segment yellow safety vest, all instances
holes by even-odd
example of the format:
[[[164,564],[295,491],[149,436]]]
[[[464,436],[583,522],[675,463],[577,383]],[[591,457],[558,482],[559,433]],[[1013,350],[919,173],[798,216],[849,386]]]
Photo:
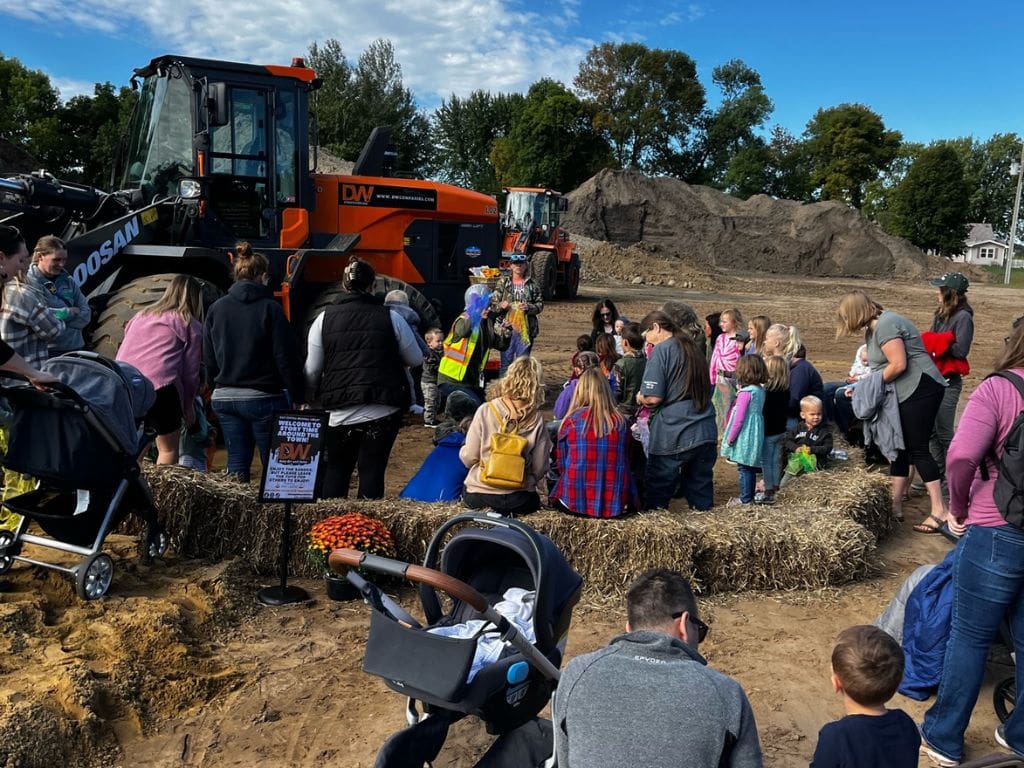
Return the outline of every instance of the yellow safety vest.
[[[454,323],[452,329],[443,344],[443,356],[439,364],[438,373],[456,381],[462,382],[465,378],[469,362],[475,349],[479,335],[479,326],[475,328],[470,336],[462,339],[457,343],[453,342],[454,328]]]

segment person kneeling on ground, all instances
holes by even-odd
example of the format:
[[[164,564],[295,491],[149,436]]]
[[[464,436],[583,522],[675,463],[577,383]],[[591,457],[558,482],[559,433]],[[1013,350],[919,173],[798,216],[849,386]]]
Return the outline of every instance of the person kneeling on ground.
[[[466,416],[456,429],[447,430],[442,434],[435,434],[434,442],[435,447],[426,458],[420,468],[400,493],[400,498],[417,501],[428,502],[456,501],[461,497],[468,470],[460,460],[459,453],[465,441],[465,434],[472,421],[472,416]]]
[[[903,710],[886,708],[885,704],[894,695],[903,676],[904,656],[899,644],[883,630],[868,624],[848,628],[841,633],[831,655],[831,680],[834,691],[843,696],[846,716],[821,728],[811,768],[917,768],[920,736],[913,720]]]
[[[506,376],[498,382],[499,397],[487,401],[477,409],[459,456],[469,471],[465,482],[464,503],[472,509],[491,509],[508,516],[533,512],[541,506],[536,488],[538,480],[544,477],[548,467],[551,444],[544,420],[538,410],[544,401],[542,368],[534,357],[520,357],[510,365]],[[510,483],[496,484],[488,475],[497,433],[516,435],[526,440],[521,455],[523,460],[521,480],[509,488]]]
[[[657,568],[638,577],[627,592],[627,633],[614,638],[606,648],[571,659],[562,675],[552,703],[557,763],[560,768],[661,768],[667,765],[684,765],[688,768],[754,768],[763,764],[754,715],[745,693],[736,681],[710,668],[698,649],[709,629],[700,619],[691,587],[681,573]]]
[[[787,458],[785,474],[782,485],[794,476],[826,468],[833,446],[832,435],[824,419],[822,402],[817,396],[809,395],[800,400],[800,421],[788,431],[783,442]]]

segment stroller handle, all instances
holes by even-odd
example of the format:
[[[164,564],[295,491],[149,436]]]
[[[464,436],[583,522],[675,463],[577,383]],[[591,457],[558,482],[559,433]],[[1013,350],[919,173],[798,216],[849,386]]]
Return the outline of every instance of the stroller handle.
[[[55,381],[44,385],[47,392],[59,395],[71,400],[77,404],[84,406],[88,404],[80,397],[76,391],[64,383],[59,381]],[[18,387],[21,390],[21,383],[34,387],[27,376],[11,371],[0,371],[0,379],[8,379],[19,382]],[[7,386],[0,380],[0,391],[12,389],[9,385]]]
[[[357,550],[341,548],[333,550],[328,561],[330,569],[337,571],[344,567],[361,568],[403,578],[441,590],[453,598],[461,601],[479,612],[483,612],[490,607],[487,599],[470,585],[443,572],[433,569],[367,553]]]

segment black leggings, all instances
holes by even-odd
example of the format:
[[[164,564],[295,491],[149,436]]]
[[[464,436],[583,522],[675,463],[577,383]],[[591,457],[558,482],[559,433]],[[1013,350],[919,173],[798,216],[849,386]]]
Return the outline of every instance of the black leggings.
[[[905,449],[900,451],[890,466],[890,477],[908,477],[911,462],[915,467],[922,483],[927,483],[940,479],[939,469],[930,451],[929,445],[936,415],[944,395],[945,387],[926,374],[922,374],[918,386],[910,397],[899,404],[899,414]]]

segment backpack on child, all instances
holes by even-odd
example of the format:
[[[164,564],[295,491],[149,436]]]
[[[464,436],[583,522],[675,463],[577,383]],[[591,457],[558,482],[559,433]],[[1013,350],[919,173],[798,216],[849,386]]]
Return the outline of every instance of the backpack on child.
[[[526,465],[525,454],[528,447],[528,440],[511,429],[491,400],[487,404],[499,425],[499,431],[492,434],[490,438],[490,455],[486,463],[482,464],[480,470],[480,481],[487,485],[504,490],[521,490],[524,486]]]
[[[992,460],[998,472],[993,495],[995,503],[1000,513],[1009,524],[1024,529],[1024,379],[1009,371],[1000,371],[991,374],[985,378],[998,376],[1011,382],[1021,397],[1022,403],[999,452],[993,452]],[[981,467],[981,474],[984,481],[989,479],[987,465],[983,460]]]

